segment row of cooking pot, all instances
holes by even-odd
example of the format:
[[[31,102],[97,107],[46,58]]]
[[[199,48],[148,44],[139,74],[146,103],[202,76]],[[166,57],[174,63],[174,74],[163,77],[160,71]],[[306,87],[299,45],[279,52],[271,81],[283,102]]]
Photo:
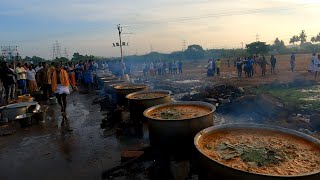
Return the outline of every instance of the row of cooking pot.
[[[225,178],[250,179],[320,179],[320,171],[296,176],[272,176],[248,172],[235,169],[224,165],[205,154],[200,144],[205,138],[216,132],[223,131],[232,131],[238,129],[247,129],[268,130],[293,135],[313,143],[320,148],[320,141],[310,136],[291,130],[263,125],[242,124],[238,124],[218,126],[213,126],[213,113],[216,108],[211,104],[203,102],[175,102],[171,103],[170,91],[162,90],[148,90],[148,85],[139,85],[124,83],[116,84],[112,85],[109,79],[104,86],[108,88],[112,87],[110,90],[117,94],[119,103],[125,105],[129,104],[130,114],[136,114],[138,118],[143,114],[148,123],[149,135],[150,143],[152,147],[165,154],[183,158],[187,156],[190,157],[194,157],[196,165],[200,174],[200,179]],[[158,119],[151,116],[156,111],[163,108],[174,107],[177,106],[193,106],[199,108],[210,109],[206,113],[196,117],[181,119]],[[142,94],[151,94],[154,93],[161,93],[165,96],[158,97],[144,98],[140,99],[135,97]]]

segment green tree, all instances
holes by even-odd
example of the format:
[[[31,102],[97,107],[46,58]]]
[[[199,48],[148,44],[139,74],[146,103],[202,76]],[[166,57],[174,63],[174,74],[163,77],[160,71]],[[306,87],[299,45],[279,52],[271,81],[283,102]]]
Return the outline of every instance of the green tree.
[[[304,30],[303,29],[299,36],[300,43],[302,44],[306,43],[307,35],[306,35]]]
[[[271,47],[272,50],[277,50],[278,52],[284,49],[285,49],[286,46],[285,45],[283,40],[280,41],[279,38],[276,38],[273,45]]]
[[[311,39],[311,43],[315,43],[316,41],[316,37],[312,37]]]
[[[193,44],[195,45],[192,45],[188,46],[188,47],[185,51],[184,53],[186,58],[188,59],[195,60],[201,59],[205,57],[205,52],[201,46],[199,45]]]
[[[175,60],[184,59],[184,53],[181,51],[177,51],[170,53],[168,56],[169,58]]]
[[[261,42],[257,41],[259,42],[254,42],[246,45],[246,49],[249,54],[252,55],[256,55],[260,54],[263,55],[268,53],[269,51],[269,45],[266,44],[266,42]]]

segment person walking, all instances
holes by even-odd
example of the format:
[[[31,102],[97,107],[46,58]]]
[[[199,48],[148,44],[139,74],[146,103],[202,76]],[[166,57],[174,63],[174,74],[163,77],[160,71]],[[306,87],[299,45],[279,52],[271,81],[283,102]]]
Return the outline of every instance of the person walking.
[[[26,72],[25,67],[24,69],[21,65],[21,63],[17,63],[16,72],[18,84],[18,89],[22,90],[21,91],[22,96],[23,95],[27,93],[26,86],[27,86],[26,83]]]
[[[182,60],[179,60],[178,65],[179,73],[182,74],[182,65],[183,65],[181,61]]]
[[[55,66],[55,68],[52,74],[52,75],[51,83],[52,89],[56,96],[59,104],[61,108],[61,112],[65,114],[66,113],[67,101],[67,95],[70,94],[69,86],[70,86],[68,75],[68,74],[65,70],[61,68],[61,64],[60,63],[56,63]]]
[[[220,76],[220,71],[221,63],[220,59],[218,59],[215,64],[216,70],[217,75]]]
[[[293,73],[295,70],[296,65],[295,62],[295,54],[293,51],[290,57],[290,62],[291,68],[288,70],[291,70]]]
[[[29,93],[33,93],[33,92],[37,91],[38,87],[37,86],[36,79],[35,75],[36,77],[36,73],[35,68],[34,70],[32,63],[27,70],[26,76],[28,81],[28,91]]]
[[[277,61],[275,57],[273,56],[275,55],[271,55],[270,61],[271,67],[271,74],[277,74],[275,72],[275,68]]]

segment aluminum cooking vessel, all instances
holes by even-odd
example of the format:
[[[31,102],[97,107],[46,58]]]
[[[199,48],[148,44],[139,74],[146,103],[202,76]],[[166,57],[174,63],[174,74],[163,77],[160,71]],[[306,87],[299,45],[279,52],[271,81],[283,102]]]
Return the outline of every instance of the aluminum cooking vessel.
[[[204,129],[213,125],[213,114],[216,109],[216,107],[211,104],[203,102],[195,101],[185,101],[183,102],[176,102],[158,105],[147,109],[143,114],[147,118],[149,131],[149,137],[151,146],[156,148],[165,153],[169,153],[175,155],[181,154],[183,156],[187,155],[190,153],[193,146],[193,139],[196,134],[200,131]],[[200,116],[192,118],[175,120],[177,119],[161,119],[161,120],[150,117],[150,114],[154,111],[166,107],[171,107],[178,106],[181,105],[195,106],[203,108],[209,109],[209,112]]]
[[[35,102],[20,102],[22,103],[9,104],[11,105],[4,106],[0,108],[0,112],[2,116],[2,119],[15,120],[16,117],[20,115],[22,115],[28,113],[28,108],[30,108],[31,110],[29,111],[32,111],[31,107],[32,108],[36,108],[34,107],[39,103]]]
[[[320,169],[319,171],[306,174],[287,176],[280,176],[274,175],[274,176],[255,173],[248,172],[239,170],[226,166],[219,162],[213,159],[209,156],[205,154],[201,148],[200,144],[204,138],[211,135],[216,132],[237,130],[241,129],[246,130],[264,130],[276,132],[301,138],[319,147],[320,150],[320,141],[313,137],[300,132],[284,128],[272,126],[255,124],[231,124],[229,125],[225,125],[210,127],[201,131],[195,136],[194,140],[194,144],[197,150],[197,165],[199,173],[199,179],[203,180],[220,179],[258,180],[280,180],[286,179],[291,180],[315,180],[320,179]]]
[[[146,109],[151,107],[154,106],[171,102],[171,95],[170,97],[171,91],[165,90],[150,90],[148,91],[141,91],[129,94],[125,97],[129,100],[128,101],[130,113],[131,116],[142,117],[143,117],[143,113]],[[162,97],[153,98],[145,99],[137,99],[131,98],[137,95],[145,94],[147,93],[162,93],[165,95]]]
[[[127,106],[128,104],[128,100],[126,99],[126,95],[128,95],[128,94],[140,91],[145,91],[149,89],[149,87],[148,85],[138,84],[121,84],[123,85],[118,85],[114,86],[115,92],[116,90],[118,104],[123,106]]]

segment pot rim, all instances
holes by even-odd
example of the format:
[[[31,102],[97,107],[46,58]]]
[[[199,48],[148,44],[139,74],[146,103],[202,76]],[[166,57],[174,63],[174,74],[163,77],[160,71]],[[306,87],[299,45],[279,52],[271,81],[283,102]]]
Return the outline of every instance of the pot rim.
[[[202,117],[206,116],[215,112],[216,108],[215,106],[209,103],[200,101],[179,101],[177,102],[173,102],[157,105],[149,108],[144,111],[143,114],[148,120],[162,121],[166,122],[171,121],[180,121],[191,120]],[[148,113],[153,110],[159,108],[167,106],[171,106],[172,105],[195,105],[209,108],[211,109],[210,112],[207,113],[203,115],[190,118],[182,119],[161,119],[153,118],[149,116],[147,116],[147,112]]]
[[[141,89],[149,87],[149,86],[145,84],[140,84],[142,85],[138,84],[125,84],[121,85],[117,85],[113,87],[114,89],[122,91],[120,90],[130,90]],[[120,89],[120,87],[127,86],[127,85],[134,86],[129,89]],[[134,87],[137,86],[139,87]]]
[[[147,90],[145,91],[140,91],[128,94],[127,96],[126,94],[126,98],[130,100],[134,100],[141,101],[146,100],[159,99],[170,96],[172,93],[171,91],[167,90]],[[154,92],[167,93],[163,96],[154,98],[136,99],[130,98],[132,96],[139,94],[149,93],[153,93]]]
[[[298,131],[286,128],[263,124],[250,123],[244,124],[246,123],[236,123],[234,124],[228,124],[216,126],[212,126],[198,132],[194,138],[194,145],[199,152],[213,162],[228,168],[245,173],[257,175],[262,176],[273,177],[280,178],[278,177],[290,178],[307,176],[314,175],[320,173],[320,170],[307,173],[305,173],[297,175],[274,175],[258,173],[253,172],[249,172],[237,169],[227,166],[220,162],[212,158],[208,155],[204,153],[202,149],[200,147],[199,143],[202,136],[219,130],[238,129],[242,128],[243,129],[258,129],[263,130],[276,131],[285,134],[287,134],[298,137],[317,145],[320,147],[320,140],[316,139],[316,138]]]

